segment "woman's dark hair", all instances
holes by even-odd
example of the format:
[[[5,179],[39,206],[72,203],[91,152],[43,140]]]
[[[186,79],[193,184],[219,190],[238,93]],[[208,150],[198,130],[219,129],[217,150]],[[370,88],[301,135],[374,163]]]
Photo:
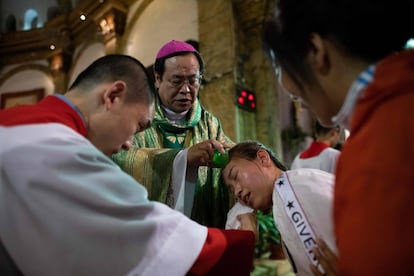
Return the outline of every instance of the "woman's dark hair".
[[[317,33],[323,37],[331,39],[335,43],[346,53],[366,60],[370,62],[375,62],[392,53],[402,49],[407,41],[414,33],[412,22],[412,16],[414,1],[406,0],[387,1],[383,0],[279,0],[273,18],[264,25],[264,42],[268,50],[273,52],[276,57],[277,61],[290,76],[309,80],[308,69],[304,64],[305,57],[311,47],[310,38],[310,33]],[[293,81],[298,83],[297,79]]]
[[[237,144],[230,149],[228,153],[229,157],[229,161],[230,160],[235,157],[242,158],[251,161],[257,158],[257,152],[261,149],[266,150],[268,153],[271,159],[276,166],[278,168],[282,170],[282,171],[286,171],[287,167],[279,160],[276,157],[272,150],[257,141],[247,141],[241,142]]]

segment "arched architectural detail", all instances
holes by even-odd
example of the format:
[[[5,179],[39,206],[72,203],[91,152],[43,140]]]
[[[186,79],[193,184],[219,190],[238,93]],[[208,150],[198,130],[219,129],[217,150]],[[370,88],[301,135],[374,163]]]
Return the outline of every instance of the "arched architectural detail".
[[[153,63],[157,50],[165,43],[172,39],[181,40],[189,40],[187,39],[199,40],[198,17],[198,2],[195,0],[187,0],[175,1],[165,0],[149,1],[142,0],[135,3],[129,10],[127,25],[127,30],[124,34],[122,47],[118,48],[120,51],[135,57],[141,61],[146,67]],[[186,16],[177,16],[177,14],[181,14]]]
[[[10,14],[6,17],[5,24],[5,32],[7,33],[11,32],[15,32],[17,29],[17,25],[16,18],[14,14]]]
[[[36,10],[32,9],[27,9],[24,16],[24,25],[23,30],[29,30],[35,28],[39,25],[38,13]]]
[[[44,65],[36,64],[26,64],[14,68],[9,71],[0,77],[0,87],[10,78],[14,75],[27,70],[35,70],[40,71],[45,74],[48,78],[53,79],[52,73],[49,67]]]
[[[143,13],[148,6],[154,1],[152,0],[143,0],[140,4],[131,18],[128,18],[123,37],[122,38],[119,43],[119,48],[120,52],[126,52],[126,39],[130,36],[135,22],[137,22],[139,18]]]

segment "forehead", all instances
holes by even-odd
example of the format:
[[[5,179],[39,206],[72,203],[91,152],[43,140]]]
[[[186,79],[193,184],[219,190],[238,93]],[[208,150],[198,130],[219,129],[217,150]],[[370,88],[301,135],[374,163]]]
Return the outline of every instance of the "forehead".
[[[164,69],[164,71],[169,73],[186,72],[191,72],[195,73],[199,71],[200,66],[198,61],[195,55],[191,53],[185,55],[172,57],[165,60]]]
[[[223,177],[228,177],[238,172],[239,170],[244,168],[244,167],[249,165],[250,161],[247,160],[242,158],[235,157],[230,160],[230,161],[222,171]]]

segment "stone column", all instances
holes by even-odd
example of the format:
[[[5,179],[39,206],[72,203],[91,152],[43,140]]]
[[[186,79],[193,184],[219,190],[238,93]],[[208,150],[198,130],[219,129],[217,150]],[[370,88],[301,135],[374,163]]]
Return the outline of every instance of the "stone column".
[[[269,1],[243,0],[228,1],[216,0],[198,0],[199,20],[199,34],[200,50],[206,63],[205,84],[200,92],[200,97],[202,104],[222,121],[225,132],[236,142],[248,139],[256,139],[274,149],[277,155],[281,154],[280,124],[280,112],[277,87],[274,74],[266,54],[263,50],[262,39],[263,23],[270,9]],[[241,87],[256,93],[257,109],[254,113],[240,109],[236,104],[236,87]]]
[[[203,77],[205,82],[201,89],[199,94],[201,102],[205,108],[214,114],[221,120],[225,132],[231,139],[236,140],[236,129],[234,121],[236,111],[234,103],[235,92],[234,71],[236,53],[235,52],[235,43],[234,18],[232,6],[232,1],[212,0],[198,0],[199,22],[199,33],[200,51],[206,64],[205,72]]]

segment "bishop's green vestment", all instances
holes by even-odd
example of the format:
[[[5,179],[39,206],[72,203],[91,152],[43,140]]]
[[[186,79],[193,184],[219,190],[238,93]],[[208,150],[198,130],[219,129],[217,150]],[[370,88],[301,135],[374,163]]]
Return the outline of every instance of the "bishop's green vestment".
[[[172,124],[165,116],[157,97],[156,112],[152,126],[148,129],[135,135],[132,148],[127,151],[123,151],[113,156],[113,160],[125,171],[147,187],[149,199],[165,203],[171,206],[171,196],[172,192],[171,179],[174,159],[178,152],[200,142],[210,139],[215,139],[222,142],[233,143],[224,133],[218,118],[204,109],[197,99],[187,115],[187,121],[180,125]],[[194,194],[194,201],[191,213],[192,219],[206,226],[224,228],[227,213],[233,202],[229,196],[229,191],[222,182],[220,176],[221,170],[216,168],[199,167],[197,181]]]

